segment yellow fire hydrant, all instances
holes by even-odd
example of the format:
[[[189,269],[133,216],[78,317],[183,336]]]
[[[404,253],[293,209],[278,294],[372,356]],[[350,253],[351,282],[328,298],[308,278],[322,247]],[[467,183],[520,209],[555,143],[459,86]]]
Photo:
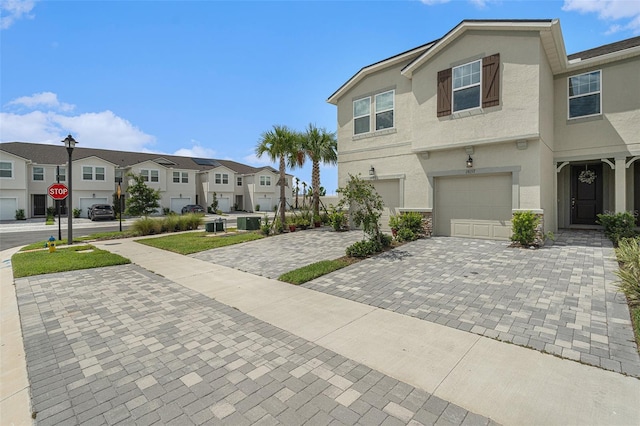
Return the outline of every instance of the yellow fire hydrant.
[[[51,253],[55,252],[55,238],[52,236],[51,236],[48,241],[48,246],[50,254]]]

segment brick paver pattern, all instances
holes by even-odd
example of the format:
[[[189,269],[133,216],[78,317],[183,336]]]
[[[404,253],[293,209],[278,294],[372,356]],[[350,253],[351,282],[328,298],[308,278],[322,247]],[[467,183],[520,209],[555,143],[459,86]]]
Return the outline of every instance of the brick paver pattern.
[[[328,350],[133,265],[120,266],[15,279],[24,338],[33,409],[38,425],[71,424],[95,425],[104,424],[228,424],[232,425],[271,424],[301,425],[306,424],[426,424],[487,425],[493,422]]]
[[[617,279],[613,273],[617,268],[612,244],[599,231],[568,231],[559,233],[555,242],[537,250],[510,248],[508,242],[438,237],[416,241],[309,282],[305,287],[396,312],[535,349],[606,369],[640,377],[640,359],[634,339],[626,298],[613,284]]]

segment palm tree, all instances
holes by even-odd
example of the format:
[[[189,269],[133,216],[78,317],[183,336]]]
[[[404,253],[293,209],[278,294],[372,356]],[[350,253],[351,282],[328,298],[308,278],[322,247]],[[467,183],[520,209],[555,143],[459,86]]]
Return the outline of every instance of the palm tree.
[[[265,131],[262,135],[254,151],[259,159],[265,153],[272,162],[279,161],[279,176],[278,185],[280,185],[280,217],[281,225],[284,226],[285,222],[286,194],[285,196],[286,176],[286,166],[293,168],[300,166],[304,163],[304,154],[300,148],[300,135],[286,126],[274,125],[272,130]]]
[[[314,215],[319,215],[320,181],[320,163],[333,165],[337,163],[337,142],[335,133],[329,132],[324,128],[318,129],[314,124],[309,124],[303,136],[303,141],[302,146],[305,156],[309,158],[312,162],[312,181],[311,186],[313,189],[313,211]]]

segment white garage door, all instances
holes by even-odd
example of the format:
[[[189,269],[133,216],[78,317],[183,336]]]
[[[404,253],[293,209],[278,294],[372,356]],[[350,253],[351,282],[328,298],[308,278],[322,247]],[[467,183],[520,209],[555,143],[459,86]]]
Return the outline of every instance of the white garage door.
[[[189,198],[171,198],[170,203],[170,207],[171,211],[180,214],[183,207],[189,204],[191,204],[191,199]]]
[[[228,198],[224,198],[220,197],[222,198],[218,198],[218,209],[222,211],[223,212],[229,212],[230,210],[230,199]]]
[[[14,220],[15,218],[17,207],[17,198],[0,198],[0,220]]]
[[[512,179],[511,174],[499,174],[494,175],[442,177],[435,180],[435,225],[436,235],[505,240],[509,240],[511,233],[512,201]]]
[[[273,209],[272,198],[267,198],[261,197],[263,198],[256,198],[256,206],[253,207],[255,208],[258,204],[259,206],[259,210],[265,212],[271,212]]]
[[[79,201],[79,207],[82,211],[80,215],[80,217],[85,218],[87,217],[88,209],[91,205],[96,204],[110,204],[112,203],[108,202],[107,198],[80,198]]]

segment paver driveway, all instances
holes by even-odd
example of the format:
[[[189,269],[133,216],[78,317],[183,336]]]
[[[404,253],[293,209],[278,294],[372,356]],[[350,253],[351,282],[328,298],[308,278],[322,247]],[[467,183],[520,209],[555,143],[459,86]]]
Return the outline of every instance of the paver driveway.
[[[248,425],[253,424],[405,424],[414,421],[426,424],[491,424],[489,420],[362,365],[134,265],[121,266],[15,279],[23,333],[33,407],[38,425],[71,424],[173,424],[177,425],[206,424]]]
[[[560,232],[555,243],[538,250],[509,249],[507,242],[450,238],[435,238],[420,240],[307,283],[304,287],[467,331],[547,352],[607,369],[640,377],[640,358],[636,348],[625,298],[612,283],[617,279],[612,273],[617,267],[611,243],[598,231]]]

